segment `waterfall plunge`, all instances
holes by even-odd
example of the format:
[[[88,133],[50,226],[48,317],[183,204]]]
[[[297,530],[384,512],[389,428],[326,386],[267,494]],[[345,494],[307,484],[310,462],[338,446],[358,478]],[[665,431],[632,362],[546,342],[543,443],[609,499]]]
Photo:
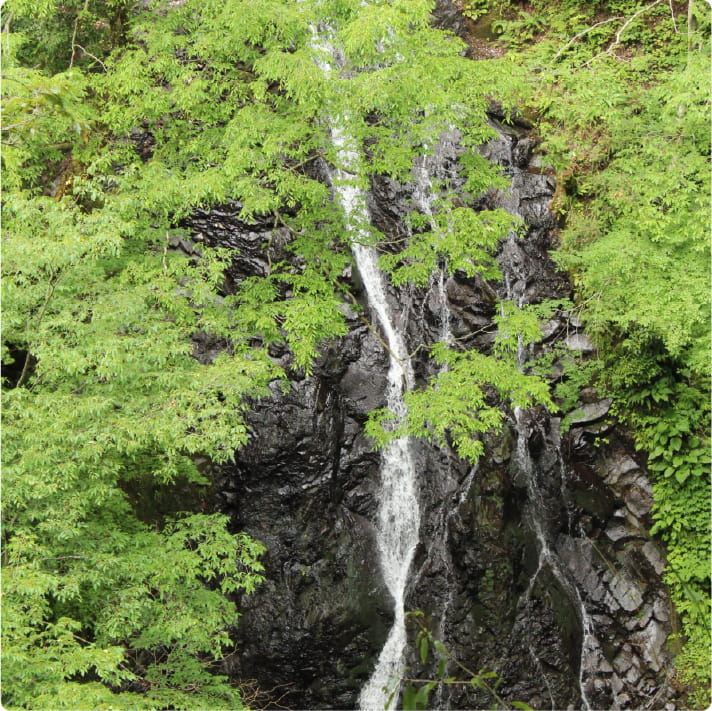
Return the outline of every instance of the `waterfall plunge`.
[[[373,674],[360,696],[360,708],[364,711],[384,709],[388,698],[401,676],[406,638],[404,600],[408,575],[417,542],[420,516],[416,485],[415,470],[409,438],[401,437],[390,442],[383,455],[381,470],[381,484],[377,526],[380,560],[385,583],[394,600],[394,622]],[[387,336],[387,341],[391,351],[388,375],[387,402],[389,408],[400,418],[404,415],[403,392],[413,384],[413,375],[402,336],[396,331],[389,318],[383,277],[377,266],[377,255],[373,249],[354,245],[354,255],[366,289],[370,308],[376,312]]]
[[[420,516],[410,438],[402,437],[390,442],[383,455],[381,467],[381,482],[377,526],[377,537],[382,571],[386,585],[394,600],[394,622],[371,678],[362,691],[360,698],[360,707],[363,711],[384,710],[389,696],[401,676],[406,638],[404,600],[408,575],[417,542]],[[365,288],[370,308],[377,315],[384,332],[389,349],[390,360],[386,398],[388,407],[400,418],[405,414],[403,393],[413,386],[414,376],[403,337],[398,331],[390,316],[384,277],[378,266],[378,257],[374,248],[357,243],[353,243],[353,254]],[[335,169],[333,176],[334,188],[345,212],[349,224],[354,225],[367,216],[365,196],[343,169]],[[358,153],[347,145],[348,139],[338,127],[332,127],[332,138],[342,164],[357,174]]]
[[[418,538],[420,514],[411,441],[406,436],[390,441],[382,456],[378,517],[376,526],[381,568],[386,585],[394,600],[394,622],[371,677],[361,692],[359,703],[362,711],[379,711],[385,708],[392,692],[396,689],[403,671],[403,660],[406,638],[404,599],[408,576]],[[359,153],[354,141],[342,128],[345,121],[332,118],[331,137],[341,167],[332,170],[331,177],[335,193],[345,212],[347,225],[357,234],[351,249],[364,286],[371,311],[376,314],[383,330],[388,347],[390,360],[386,398],[388,408],[396,414],[399,421],[405,413],[403,395],[415,382],[405,342],[390,315],[384,276],[378,267],[378,256],[374,248],[366,245],[366,231],[358,226],[369,222],[365,194],[354,177],[359,175]],[[333,57],[335,53],[327,41],[319,39],[314,31],[313,47],[324,50]],[[320,60],[319,67],[327,75],[332,67]]]

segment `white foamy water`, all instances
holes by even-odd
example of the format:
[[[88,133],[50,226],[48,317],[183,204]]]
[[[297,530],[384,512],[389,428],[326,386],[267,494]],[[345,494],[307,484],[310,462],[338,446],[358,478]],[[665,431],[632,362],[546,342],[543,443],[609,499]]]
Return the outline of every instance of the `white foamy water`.
[[[378,516],[376,526],[381,568],[384,581],[394,601],[394,622],[371,677],[361,692],[359,703],[362,711],[379,711],[385,708],[390,694],[396,687],[403,671],[403,655],[406,643],[404,599],[408,576],[418,538],[420,516],[411,441],[406,436],[390,441],[382,456]],[[400,418],[406,413],[402,394],[413,386],[414,376],[403,337],[392,320],[387,299],[387,291],[384,276],[378,266],[378,255],[373,247],[353,243],[352,250],[367,296],[371,312],[376,314],[389,348],[388,385],[386,395],[387,406]],[[334,187],[349,222],[357,223],[367,214],[365,196],[356,186],[348,184],[348,173],[336,169]],[[353,174],[358,155],[346,147],[347,138],[335,127],[331,134],[340,159]],[[396,694],[391,707],[398,703]]]
[[[359,701],[361,711],[380,711],[386,708],[389,696],[397,687],[403,672],[406,637],[404,599],[409,572],[418,538],[420,515],[411,440],[405,436],[390,442],[383,454],[380,475],[379,505],[376,526],[381,569],[385,583],[393,599],[394,609],[394,622],[371,677],[362,690]],[[360,153],[353,139],[347,132],[347,117],[332,117],[330,131],[339,166],[330,173],[335,194],[343,209],[353,237],[352,252],[366,292],[371,313],[376,315],[383,331],[390,359],[386,397],[387,405],[399,419],[406,413],[402,395],[414,385],[414,376],[404,339],[390,313],[385,278],[378,265],[378,256],[375,249],[369,246],[365,226],[370,221],[364,190],[358,184]],[[319,37],[314,29],[313,47],[335,58],[336,53],[326,37]],[[318,63],[324,74],[329,74],[333,67],[321,59]],[[399,699],[396,692],[389,707],[395,708]]]

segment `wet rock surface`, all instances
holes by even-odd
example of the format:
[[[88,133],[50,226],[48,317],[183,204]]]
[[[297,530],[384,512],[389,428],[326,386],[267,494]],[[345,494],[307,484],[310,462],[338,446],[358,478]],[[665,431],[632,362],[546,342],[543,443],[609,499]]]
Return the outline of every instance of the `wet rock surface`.
[[[406,608],[422,610],[433,633],[467,669],[495,671],[503,679],[498,692],[506,701],[523,701],[535,708],[663,708],[675,696],[666,677],[671,611],[660,577],[665,557],[647,532],[652,501],[649,481],[628,440],[607,414],[611,403],[584,391],[569,430],[562,432],[562,420],[537,407],[520,415],[508,411],[502,433],[485,438],[486,454],[475,467],[423,441],[415,445],[421,495],[422,523]],[[253,439],[215,478],[216,507],[231,514],[234,530],[245,530],[267,545],[265,585],[239,602],[242,615],[237,626],[238,652],[227,665],[236,678],[257,680],[270,708],[354,709],[391,625],[392,603],[382,583],[373,528],[378,495],[380,458],[364,435],[363,424],[370,410],[383,406],[388,357],[378,339],[355,317],[347,337],[327,346],[311,377],[294,376],[285,392],[275,384],[272,396],[256,403],[248,419]],[[483,155],[500,164],[512,181],[511,189],[480,196],[476,208],[504,207],[526,220],[526,235],[503,240],[498,251],[503,280],[434,275],[429,288],[390,290],[411,348],[441,339],[446,325],[465,348],[492,349],[496,299],[511,298],[525,304],[570,296],[570,284],[549,259],[554,221],[547,208],[555,187],[552,179],[529,168],[534,143],[522,127],[507,127],[492,116],[501,137],[482,148]],[[238,219],[239,204],[194,214],[186,223],[195,241],[234,249],[227,289],[247,276],[264,274],[269,260],[288,259],[288,235],[271,224],[246,225]],[[369,205],[374,223],[390,237],[403,236],[403,218],[413,188],[381,180],[373,182]],[[541,342],[524,354],[527,361],[557,344],[586,353],[588,341],[574,315],[560,310],[545,324]],[[432,708],[489,708],[494,698],[485,690],[459,685],[433,691]],[[415,356],[414,371],[420,381],[436,371],[423,349]],[[413,646],[408,661],[413,676],[436,675],[436,666],[421,665]],[[276,349],[273,357],[288,365],[288,355]],[[462,674],[451,664],[447,674]],[[608,443],[596,440],[605,430]]]

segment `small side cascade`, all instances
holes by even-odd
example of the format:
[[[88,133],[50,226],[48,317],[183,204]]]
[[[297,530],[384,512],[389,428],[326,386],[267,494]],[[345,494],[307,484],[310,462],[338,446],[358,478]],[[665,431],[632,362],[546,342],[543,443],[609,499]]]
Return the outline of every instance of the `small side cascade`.
[[[429,219],[431,228],[436,232],[438,228],[434,215],[437,198],[441,195],[443,185],[455,185],[461,180],[457,167],[457,158],[462,149],[459,144],[460,134],[453,126],[441,134],[430,150],[428,145],[423,147],[423,153],[414,166],[412,173],[414,179],[412,197],[412,202],[422,215]],[[440,314],[440,327],[439,340],[449,345],[453,343],[450,306],[448,301],[447,290],[448,271],[447,263],[443,263],[439,272],[434,272],[430,278],[430,289],[437,294],[435,298]]]
[[[600,645],[594,634],[594,626],[577,586],[571,580],[559,558],[551,548],[542,519],[547,507],[542,493],[537,484],[537,478],[527,444],[530,432],[526,414],[521,408],[517,407],[514,412],[517,443],[512,462],[520,476],[524,477],[529,500],[528,517],[537,542],[538,552],[538,563],[524,595],[525,604],[529,605],[534,586],[541,571],[546,567],[551,573],[576,610],[581,627],[582,635],[579,669],[579,683],[582,705],[588,711],[592,708],[587,692],[587,676],[591,670],[589,660],[595,660]],[[548,687],[548,680],[534,649],[530,646],[530,653],[541,670]],[[556,699],[551,695],[551,709],[557,708]]]
[[[540,573],[546,566],[575,609],[581,628],[582,637],[579,666],[579,687],[582,706],[588,711],[592,708],[587,692],[587,676],[593,671],[591,662],[600,657],[600,646],[594,634],[594,626],[578,588],[565,567],[551,547],[546,529],[547,503],[538,482],[537,474],[528,447],[532,419],[520,407],[514,407],[514,428],[518,438],[511,465],[516,469],[517,476],[524,479],[529,502],[527,516],[537,542],[538,552],[537,568],[531,578],[524,596],[525,605],[529,606],[534,587]],[[525,305],[526,278],[504,260],[504,279],[507,298],[516,302],[519,309]],[[529,650],[545,681],[549,692],[552,710],[558,707],[542,665],[534,649],[530,645]],[[520,369],[524,368],[528,354],[520,335],[517,351],[517,364]],[[557,451],[557,458],[563,468],[561,451]],[[513,285],[511,276],[516,279]],[[516,239],[513,235],[508,240]]]
[[[414,584],[419,585],[423,572],[435,568],[445,571],[445,583],[438,616],[439,622],[436,637],[445,640],[448,620],[454,604],[456,589],[451,578],[455,564],[448,546],[450,521],[466,499],[477,472],[476,464],[457,486],[445,494],[436,523],[426,543],[427,554],[419,569],[414,574]],[[434,213],[441,188],[440,182],[450,180],[456,176],[456,171],[450,172],[449,164],[454,165],[458,149],[455,131],[442,134],[430,155],[421,155],[412,169],[413,183],[411,198],[413,206],[428,220],[434,232],[438,229]],[[437,341],[451,346],[454,342],[451,311],[447,291],[448,272],[447,263],[442,263],[441,268],[430,275],[427,296],[423,301],[423,309],[427,308],[437,317],[438,329],[435,335]],[[449,709],[450,686],[439,683],[433,694],[432,703],[434,708]],[[446,453],[447,461],[444,480],[451,480],[451,469],[452,453]],[[440,372],[446,372],[449,367],[445,364],[440,367]]]

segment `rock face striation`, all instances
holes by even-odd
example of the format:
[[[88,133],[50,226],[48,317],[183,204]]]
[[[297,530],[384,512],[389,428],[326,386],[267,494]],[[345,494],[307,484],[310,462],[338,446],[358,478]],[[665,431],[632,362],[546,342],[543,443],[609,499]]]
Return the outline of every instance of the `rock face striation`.
[[[416,442],[412,452],[419,481],[420,533],[406,593],[406,610],[421,610],[432,632],[466,668],[496,672],[503,679],[497,692],[507,701],[522,701],[537,709],[673,708],[674,692],[667,678],[671,610],[660,576],[665,560],[647,532],[652,501],[649,481],[625,435],[609,415],[610,402],[585,389],[565,431],[561,419],[538,407],[525,412],[508,411],[504,431],[486,439],[486,453],[475,467],[426,442]],[[385,406],[389,358],[380,342],[355,314],[349,315],[350,333],[325,348],[310,378],[290,369],[290,354],[275,347],[271,355],[292,375],[287,393],[276,386],[272,396],[256,403],[249,419],[253,437],[234,462],[215,474],[215,506],[231,515],[235,530],[245,530],[266,545],[266,583],[239,603],[242,614],[237,627],[239,654],[228,662],[228,672],[243,680],[256,679],[264,707],[304,709],[355,709],[391,626],[393,605],[382,578],[375,539],[381,460],[362,430],[369,411]],[[494,110],[490,119],[500,135],[481,149],[511,178],[511,188],[479,197],[476,207],[502,207],[525,219],[526,236],[502,240],[497,254],[504,278],[499,283],[435,273],[428,288],[389,288],[390,312],[397,313],[410,352],[441,339],[445,330],[467,348],[491,349],[497,299],[512,298],[523,304],[570,296],[570,284],[549,259],[554,221],[548,209],[555,185],[552,178],[531,167],[533,142],[525,128],[502,124]],[[228,283],[266,273],[269,247],[273,261],[287,257],[288,234],[270,224],[243,224],[235,204],[195,214],[187,221],[195,241],[234,249]],[[391,238],[403,236],[403,215],[417,188],[374,179],[368,198],[372,221]],[[521,354],[523,367],[542,352],[586,352],[592,348],[574,314],[559,310],[544,327],[541,342]],[[434,689],[430,699],[432,708],[489,708],[494,701],[489,693],[463,684]],[[437,678],[435,665],[422,665],[412,643],[407,654],[412,676]],[[412,360],[417,383],[435,371],[423,348]],[[457,161],[457,145],[451,141],[440,156],[443,165]],[[461,677],[464,673],[451,664],[446,674]]]

